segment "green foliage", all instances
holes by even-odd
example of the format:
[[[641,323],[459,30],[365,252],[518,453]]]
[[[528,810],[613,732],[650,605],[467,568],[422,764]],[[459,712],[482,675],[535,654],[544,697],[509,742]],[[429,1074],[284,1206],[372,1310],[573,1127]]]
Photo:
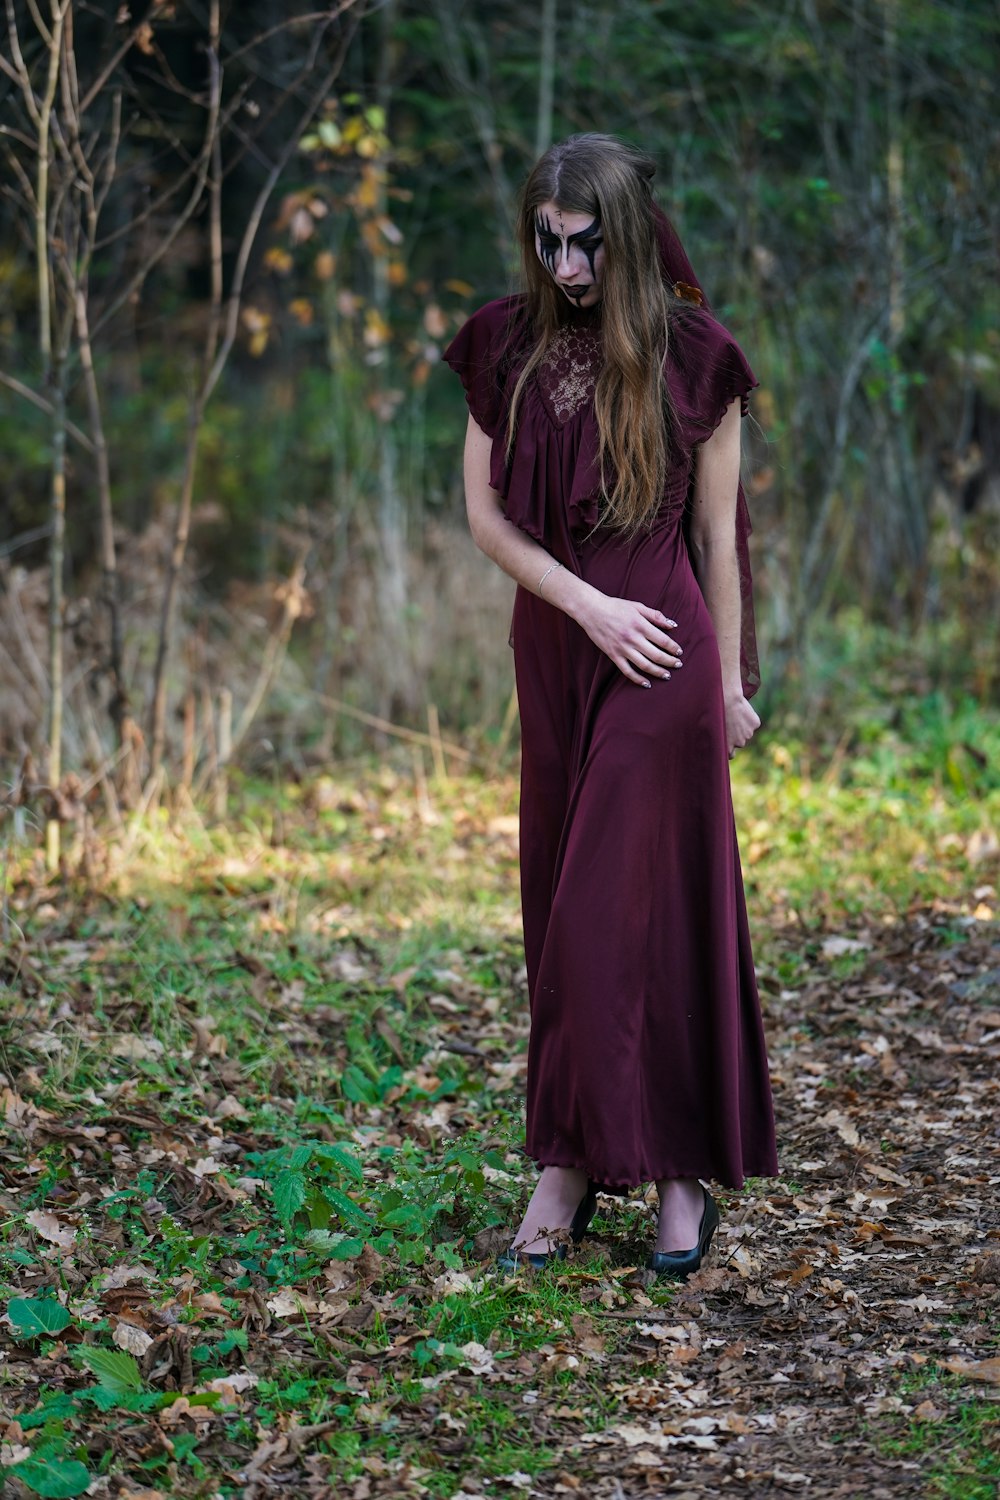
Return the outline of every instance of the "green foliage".
[[[889,1431],[878,1432],[876,1443],[882,1455],[919,1460],[925,1494],[932,1500],[992,1500],[996,1492],[997,1460],[1000,1449],[1000,1417],[993,1402],[982,1399],[966,1399],[949,1406],[948,1395],[960,1383],[931,1366],[921,1384],[924,1394],[943,1399],[944,1408],[928,1419],[915,1417]]]
[[[52,1298],[12,1298],[7,1304],[7,1312],[17,1337],[27,1339],[57,1335],[70,1325],[72,1318],[66,1308]]]
[[[69,1460],[52,1457],[28,1459],[12,1466],[10,1472],[43,1500],[69,1500],[84,1493],[94,1478],[82,1463],[76,1460]]]
[[[400,1150],[386,1152],[367,1172],[356,1156],[344,1148],[317,1141],[250,1155],[247,1163],[270,1183],[273,1210],[290,1242],[333,1259],[348,1259],[368,1244],[381,1254],[393,1249],[403,1260],[421,1264],[426,1257],[428,1242],[448,1237],[446,1227],[455,1222],[465,1225],[468,1233],[476,1223],[490,1222],[490,1211],[481,1203],[485,1184],[483,1165],[504,1170],[503,1158],[496,1150],[479,1151],[471,1139],[432,1157],[409,1142]]]
[[[109,1350],[97,1346],[83,1345],[75,1351],[75,1360],[96,1375],[101,1387],[111,1394],[117,1396],[141,1391],[143,1387],[141,1373],[133,1355],[121,1350]]]
[[[794,657],[804,636],[801,623],[846,602],[895,621],[956,609],[972,642],[991,614],[996,546],[964,508],[967,470],[989,483],[983,438],[956,446],[956,435],[995,421],[1000,379],[995,337],[1000,296],[993,274],[999,133],[989,61],[996,15],[986,2],[776,8],[762,0],[715,8],[624,0],[560,13],[553,137],[590,123],[643,144],[659,159],[659,197],[679,222],[713,301],[744,341],[763,382],[755,405],[771,450],[754,445],[755,489],[773,637]],[[313,616],[299,625],[303,684],[423,720],[428,700],[456,721],[495,732],[508,692],[483,681],[506,670],[502,624],[485,621],[490,660],[468,630],[483,606],[477,575],[439,523],[458,520],[463,402],[439,355],[473,305],[509,289],[512,199],[534,151],[532,123],[544,92],[537,11],[518,3],[425,6],[400,0],[387,37],[381,9],[359,15],[340,84],[301,139],[262,230],[232,359],[207,410],[199,448],[187,627],[208,633],[214,675],[229,682],[246,633],[219,606],[233,584],[272,578],[308,532]],[[112,461],[126,600],[141,600],[130,623],[140,675],[153,651],[146,604],[161,588],[162,538],[131,535],[172,514],[181,478],[192,371],[200,357],[209,273],[206,236],[182,236],[128,312],[98,339],[96,359]],[[169,158],[152,66],[125,90],[130,157],[106,209],[108,240],[89,271],[95,310],[115,287],[149,226],[129,230],[130,182]],[[44,520],[49,436],[46,413],[0,385],[0,432],[12,533],[32,531]],[[12,249],[0,261],[0,364],[37,391],[34,275],[13,224],[17,197],[1,210]],[[392,680],[366,616],[394,544],[406,546],[405,681]],[[89,457],[72,442],[68,544],[80,592],[96,564],[97,499]],[[267,7],[248,3],[223,17],[224,90],[265,87],[246,44],[256,24],[270,35]],[[185,60],[179,138],[189,146],[200,128],[198,19],[184,13],[155,21]],[[273,159],[248,149],[242,135],[225,161],[234,226],[251,190],[252,162]],[[902,200],[897,220],[886,208],[888,146],[898,146]],[[19,141],[16,88],[4,97],[6,138]],[[85,389],[73,377],[70,418],[87,423]],[[46,538],[38,536],[16,559],[41,566]],[[987,573],[974,590],[963,576],[972,555]],[[324,716],[310,702],[307,725],[318,733]],[[257,112],[279,134],[286,116]],[[375,1086],[350,1074],[345,1091]],[[258,597],[241,620],[267,613]]]

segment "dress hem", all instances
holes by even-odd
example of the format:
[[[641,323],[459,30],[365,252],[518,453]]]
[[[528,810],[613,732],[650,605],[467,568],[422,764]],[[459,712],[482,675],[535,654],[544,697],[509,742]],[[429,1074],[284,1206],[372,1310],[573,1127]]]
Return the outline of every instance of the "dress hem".
[[[583,1171],[596,1189],[618,1196],[659,1180],[668,1179],[696,1179],[714,1182],[729,1190],[741,1190],[748,1178],[764,1178],[778,1176],[780,1170],[776,1161],[758,1169],[744,1167],[743,1176],[737,1180],[724,1173],[718,1174],[711,1171],[679,1169],[674,1165],[635,1179],[609,1178],[593,1172],[587,1164],[579,1159],[542,1161],[528,1152],[528,1156],[539,1169],[549,1166]]]

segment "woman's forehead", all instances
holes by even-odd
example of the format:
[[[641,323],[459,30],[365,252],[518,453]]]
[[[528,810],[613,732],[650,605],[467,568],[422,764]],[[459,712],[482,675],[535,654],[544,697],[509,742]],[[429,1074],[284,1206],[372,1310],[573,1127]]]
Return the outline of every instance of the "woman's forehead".
[[[534,211],[535,225],[559,236],[571,236],[590,228],[597,222],[593,214],[566,209],[550,200],[536,206]]]

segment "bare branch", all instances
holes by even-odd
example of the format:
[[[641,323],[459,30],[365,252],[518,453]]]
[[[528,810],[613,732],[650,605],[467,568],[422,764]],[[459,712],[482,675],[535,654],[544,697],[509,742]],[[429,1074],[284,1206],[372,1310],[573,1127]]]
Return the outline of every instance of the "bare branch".
[[[259,192],[249,216],[237,256],[229,296],[223,341],[206,381],[206,394],[210,393],[221,374],[236,335],[245,277],[251,253],[267,203],[299,140],[322,103],[339,72],[343,53],[342,47],[333,66],[324,76],[320,85],[308,102],[295,129],[290,134]]]
[[[167,0],[154,0],[142,21],[137,23],[118,49],[112,56],[102,72],[97,76],[80,103],[80,112],[82,116],[98,96],[124,56],[130,51],[145,26],[149,25],[159,10],[163,8]]]
[[[341,4],[333,9],[291,17],[252,38],[250,42],[226,55],[226,62],[231,63],[254,50],[275,35],[291,26],[325,20],[331,22],[337,19],[356,4],[358,0],[342,0]]]
[[[21,80],[20,76],[15,68],[9,63],[4,55],[0,52],[0,71],[7,75],[14,83],[20,86]]]
[[[30,205],[32,217],[34,217],[36,200],[34,187],[28,175],[25,171],[17,157],[12,151],[7,150],[5,154],[12,171],[17,178],[22,188],[25,197],[26,203]],[[33,150],[36,143],[31,142]]]
[[[52,413],[52,403],[20,381],[0,370],[0,385],[4,385],[11,390],[51,417]],[[72,422],[66,422],[66,430],[72,439],[89,453],[93,453],[94,446],[87,434]]]
[[[133,296],[143,284],[151,271],[165,255],[193,214],[203,195],[212,157],[213,144],[219,127],[220,100],[217,93],[212,92],[203,144],[199,159],[194,183],[186,203],[177,216],[170,229],[156,248],[104,310],[91,329],[91,337],[95,338],[101,330]]]
[[[118,153],[121,137],[121,114],[122,96],[119,90],[113,98],[111,126],[109,140],[103,163],[97,167],[96,174],[101,180],[97,189],[95,207],[98,215],[103,207],[115,177]],[[96,247],[96,216],[95,218],[92,250]]]
[[[49,65],[45,91],[38,116],[36,203],[35,218],[39,313],[39,339],[42,356],[47,364],[51,357],[50,290],[48,270],[48,213],[49,131],[52,109],[59,77],[63,22],[71,0],[62,0],[61,8],[54,7],[54,33],[49,44]]]
[[[52,35],[45,23],[38,8],[35,0],[27,0],[27,2],[37,29],[45,44],[46,48],[51,48],[52,44]]]
[[[127,223],[109,233],[95,242],[95,250],[101,250],[123,238],[133,236],[138,228],[152,218],[182,190],[187,182],[202,166],[201,155],[192,162],[188,163],[182,175],[157,197],[151,200],[142,212],[129,219]],[[218,129],[223,132],[230,124],[232,118],[242,101],[242,90],[236,103],[232,101],[220,112]],[[162,121],[157,120],[164,129],[164,137],[179,155],[185,155],[181,143],[167,131]]]
[[[14,61],[15,75],[24,96],[29,113],[36,126],[40,125],[41,116],[31,83],[30,74],[21,51],[13,0],[6,0],[8,23],[8,33],[11,52]]]

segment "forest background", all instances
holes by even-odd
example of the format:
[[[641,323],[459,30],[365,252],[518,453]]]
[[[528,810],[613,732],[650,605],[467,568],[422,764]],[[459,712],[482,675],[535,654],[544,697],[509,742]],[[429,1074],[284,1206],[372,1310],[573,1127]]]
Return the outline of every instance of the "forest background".
[[[464,529],[460,469],[465,404],[439,353],[472,308],[517,284],[510,239],[518,185],[538,150],[569,131],[616,131],[658,157],[658,197],[679,228],[712,301],[746,348],[761,380],[746,448],[767,709],[821,723],[848,659],[919,667],[915,688],[987,697],[996,685],[1000,342],[997,281],[999,124],[993,102],[996,6],[935,0],[737,0],[720,8],[663,3],[349,3],[329,13],[269,3],[38,7],[11,0],[0,100],[4,171],[0,273],[0,441],[4,455],[0,581],[0,760],[43,767],[53,735],[66,747],[48,781],[115,761],[117,796],[133,802],[152,771],[189,784],[232,757],[298,765],[371,745],[368,716],[502,750],[513,737],[507,582],[475,551]],[[901,647],[874,646],[878,625]]]
[[[23,1496],[441,1498],[756,1494],[994,1500],[1000,1454],[1000,1258],[995,1159],[1000,1049],[1000,422],[998,14],[995,0],[535,0],[340,0],[332,9],[272,0],[2,0],[0,71],[0,1489]],[[535,1179],[522,1150],[528,1010],[518,905],[516,706],[507,640],[512,586],[468,538],[460,483],[465,401],[439,355],[471,309],[517,285],[510,235],[519,180],[550,139],[593,128],[617,132],[657,155],[659,197],[760,379],[744,434],[763,675],[763,729],[733,763],[733,793],[780,1142],[780,1176],[718,1193],[723,1215],[709,1265],[679,1288],[643,1270],[655,1230],[653,1194],[603,1199],[589,1239],[549,1275],[507,1278],[494,1267]]]

